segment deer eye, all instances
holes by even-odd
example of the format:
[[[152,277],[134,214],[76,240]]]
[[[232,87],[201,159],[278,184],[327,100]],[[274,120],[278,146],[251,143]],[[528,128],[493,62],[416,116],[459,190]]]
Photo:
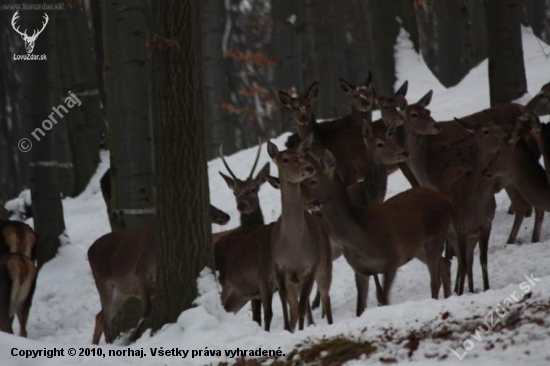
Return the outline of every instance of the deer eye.
[[[282,159],[283,163],[288,163],[290,160],[289,159],[285,157],[285,158]]]
[[[315,186],[316,185],[316,181],[315,180],[311,180],[309,184],[311,186]]]
[[[251,194],[252,193],[256,193],[257,190],[255,188],[251,188],[253,189],[250,189]]]
[[[483,132],[485,135],[489,134],[489,131],[488,130],[484,130]]]
[[[384,143],[380,142],[379,142],[375,145],[379,148],[383,148],[384,147]]]
[[[416,118],[418,117],[418,113],[414,112],[412,114],[411,112],[411,117]]]

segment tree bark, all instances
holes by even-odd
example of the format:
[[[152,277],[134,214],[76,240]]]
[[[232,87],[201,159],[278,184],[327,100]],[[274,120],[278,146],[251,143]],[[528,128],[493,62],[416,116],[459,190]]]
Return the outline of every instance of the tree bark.
[[[302,68],[300,48],[300,30],[303,20],[300,11],[300,2],[292,0],[277,0],[272,2],[272,16],[273,28],[272,33],[271,56],[277,63],[274,69],[274,92],[283,89],[293,89],[299,93],[303,92],[304,88],[302,80]],[[277,103],[279,108],[276,113],[275,120],[280,120],[282,124],[281,131],[293,131],[295,128],[291,113],[288,109],[282,107]],[[277,101],[277,95],[273,95],[273,99]]]
[[[100,99],[102,104],[102,110],[105,120],[106,118],[106,104],[105,81],[103,66],[104,64],[103,33],[103,29],[101,9],[101,2],[98,0],[90,1],[90,11],[92,18],[92,24],[93,46],[95,58],[95,70]]]
[[[221,103],[230,103],[230,96],[227,78],[226,64],[223,58],[222,42],[223,24],[223,4],[221,0],[214,1],[203,1],[201,5],[202,27],[202,37],[203,45],[202,49],[203,65],[203,101],[208,108],[204,108],[204,121],[206,129],[206,138],[208,149],[208,157],[212,159],[218,156],[219,146],[223,144],[225,153],[230,154],[235,152],[235,133],[234,118],[225,110],[221,107]]]
[[[148,72],[148,56],[145,48],[147,31],[146,24],[146,5],[144,0],[104,0],[102,4],[105,67],[107,102],[107,111],[109,126],[110,165],[112,194],[111,201],[113,223],[116,229],[133,227],[153,217],[155,204],[153,186],[152,144],[150,118]]]
[[[201,96],[201,32],[199,0],[190,0],[183,2],[155,2],[153,12],[159,38],[153,46],[152,69],[152,84],[157,194],[157,228],[156,293],[153,303],[152,322],[155,330],[167,323],[175,322],[180,313],[191,306],[197,295],[196,279],[205,266],[213,268],[210,238],[210,225],[208,221],[209,194]]]
[[[489,80],[491,105],[495,105],[509,102],[522,96],[527,90],[522,46],[521,23],[521,16],[522,4],[521,0],[485,0],[487,31],[489,67]]]
[[[22,122],[26,127],[27,131],[26,136],[32,140],[33,148],[26,154],[30,154],[31,192],[32,197],[34,220],[34,227],[39,239],[37,247],[37,260],[39,268],[55,256],[61,244],[62,236],[66,234],[59,186],[58,163],[56,156],[56,127],[51,128],[38,142],[34,140],[30,133],[36,128],[40,126],[52,111],[52,107],[57,105],[58,100],[55,100],[56,58],[55,27],[51,26],[45,28],[35,44],[34,53],[38,55],[47,54],[47,60],[35,61],[19,61],[22,75],[22,92],[21,96]],[[41,24],[43,12],[26,12],[25,21],[34,24]],[[56,12],[50,12],[48,21],[55,25]]]
[[[453,86],[459,83],[466,74],[485,57],[486,41],[484,27],[482,0],[450,0],[444,1],[432,0],[416,1],[416,17],[419,31],[421,52],[427,65],[442,84],[447,87]]]
[[[57,33],[59,71],[61,83],[61,98],[65,99],[69,92],[74,93],[81,101],[81,105],[64,116],[69,136],[74,174],[74,188],[70,195],[76,196],[85,189],[96,170],[100,160],[99,153],[99,146],[102,134],[105,130],[98,92],[96,75],[94,71],[92,45],[86,17],[82,2],[72,2],[72,7],[67,7],[57,15],[56,29]]]

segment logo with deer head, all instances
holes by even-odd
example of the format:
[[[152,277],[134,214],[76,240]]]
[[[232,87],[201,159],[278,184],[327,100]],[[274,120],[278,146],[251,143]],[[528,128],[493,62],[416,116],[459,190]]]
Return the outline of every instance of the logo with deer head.
[[[39,30],[34,30],[32,35],[30,37],[27,33],[27,29],[23,32],[19,31],[19,26],[16,26],[16,20],[19,18],[18,11],[16,11],[12,18],[11,24],[14,30],[21,36],[25,43],[25,49],[28,54],[32,53],[34,48],[36,39],[42,32],[45,28],[48,23],[49,19],[48,15],[44,12],[44,17],[45,21],[42,22],[42,28]]]

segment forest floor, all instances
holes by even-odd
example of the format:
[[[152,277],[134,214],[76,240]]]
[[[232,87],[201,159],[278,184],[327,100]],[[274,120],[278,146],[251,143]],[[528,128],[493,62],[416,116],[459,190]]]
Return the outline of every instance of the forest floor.
[[[47,358],[27,358],[10,356],[13,349],[29,350],[90,347],[96,312],[101,308],[86,256],[89,245],[110,230],[98,180],[108,167],[108,155],[104,152],[100,166],[83,195],[63,200],[67,229],[71,242],[61,248],[57,257],[43,267],[40,273],[28,326],[28,340],[0,332],[0,364],[9,366],[44,365],[136,365],[256,365],[264,362],[279,365],[354,365],[408,362],[413,365],[451,364],[460,365],[517,365],[521,362],[536,365],[550,364],[550,223],[547,218],[543,227],[541,243],[531,243],[533,218],[525,219],[519,234],[520,245],[505,245],[514,217],[507,214],[509,200],[503,191],[496,196],[498,205],[489,247],[489,274],[491,290],[481,293],[481,272],[476,253],[473,275],[477,293],[441,300],[429,299],[428,272],[423,264],[415,260],[400,268],[390,296],[391,306],[376,307],[373,285],[370,292],[367,311],[358,319],[355,315],[356,292],[352,271],[343,258],[335,261],[331,291],[334,324],[329,326],[318,309],[314,311],[315,325],[293,334],[284,331],[279,299],[274,297],[274,316],[271,333],[264,332],[253,320],[248,306],[236,315],[224,312],[219,301],[219,287],[209,270],[205,269],[198,280],[199,294],[195,307],[182,313],[177,322],[166,326],[152,337],[148,332],[129,349],[145,351],[146,357],[109,356],[109,352],[120,352],[129,350],[119,344],[98,346],[107,357],[82,356]],[[435,120],[445,120],[479,111],[489,106],[486,60],[471,71],[458,86],[446,89],[435,79],[413,47],[407,36],[402,31],[396,47],[398,85],[409,79],[408,101],[415,102],[431,88],[434,94],[430,108]],[[539,42],[528,29],[523,29],[525,64],[530,96],[526,95],[519,102],[525,102],[550,79],[550,47]],[[214,232],[236,227],[239,222],[233,196],[217,172],[224,169],[220,159],[209,162],[211,203],[232,215],[230,223],[223,228],[213,225]],[[266,184],[261,189],[260,198],[266,222],[274,221],[280,213],[280,193]],[[237,176],[247,176],[256,152],[256,147],[228,157],[228,161]],[[398,171],[389,178],[388,198],[408,188],[409,184]],[[237,351],[280,350],[280,357],[234,357]],[[162,347],[164,351],[174,348],[189,351],[188,356],[153,356],[151,352]],[[273,140],[281,149],[285,146],[286,134]],[[269,160],[264,147],[258,167]],[[225,355],[231,349],[233,356]],[[272,174],[277,174],[272,164]]]

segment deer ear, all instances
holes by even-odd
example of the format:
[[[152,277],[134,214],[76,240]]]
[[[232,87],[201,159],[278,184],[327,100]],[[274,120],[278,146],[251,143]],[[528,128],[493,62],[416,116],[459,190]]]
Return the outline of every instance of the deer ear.
[[[372,83],[372,72],[373,71],[369,70],[369,74],[364,84],[365,86],[370,87]]]
[[[477,126],[477,125],[467,120],[461,119],[455,117],[454,120],[456,122],[463,128],[468,132],[473,134],[474,133]]]
[[[433,93],[433,90],[431,90],[425,94],[416,104],[421,105],[419,106],[425,107],[429,105],[431,101]]]
[[[395,134],[396,129],[397,125],[396,123],[392,123],[386,127],[385,136],[390,139],[392,139]]]
[[[277,156],[279,153],[277,146],[270,141],[268,139],[267,146],[268,153],[271,159],[274,160]]]
[[[269,175],[270,171],[270,164],[269,162],[265,164],[257,175],[254,180],[259,185],[263,184],[266,180],[266,176]]]
[[[320,162],[320,164],[323,174],[332,177],[334,173],[334,171],[336,167],[336,162],[334,157],[330,151],[325,149],[324,154],[324,155]]]
[[[233,190],[235,186],[235,181],[231,178],[228,176],[227,176],[221,172],[218,172],[225,181],[230,189]]]
[[[305,154],[309,153],[309,152],[311,149],[313,142],[313,133],[310,133],[300,144],[298,148],[298,150]]]
[[[354,89],[352,85],[344,79],[340,78],[339,81],[340,86],[341,86],[344,91],[349,93],[350,91]]]
[[[408,89],[408,81],[405,81],[401,86],[395,93],[395,96],[406,96]]]
[[[279,100],[285,107],[290,108],[291,108],[291,106],[293,98],[286,92],[281,90],[281,91],[278,92],[278,96]]]
[[[310,86],[306,95],[306,98],[310,101],[312,101],[318,94],[318,86],[320,84],[316,81],[314,81]]]
[[[401,95],[397,95],[396,97],[396,101],[399,109],[404,110],[408,107],[408,103],[405,97],[406,96]]]
[[[267,174],[264,178],[272,187],[276,189],[280,189],[280,182],[279,178],[271,176],[272,175]]]

